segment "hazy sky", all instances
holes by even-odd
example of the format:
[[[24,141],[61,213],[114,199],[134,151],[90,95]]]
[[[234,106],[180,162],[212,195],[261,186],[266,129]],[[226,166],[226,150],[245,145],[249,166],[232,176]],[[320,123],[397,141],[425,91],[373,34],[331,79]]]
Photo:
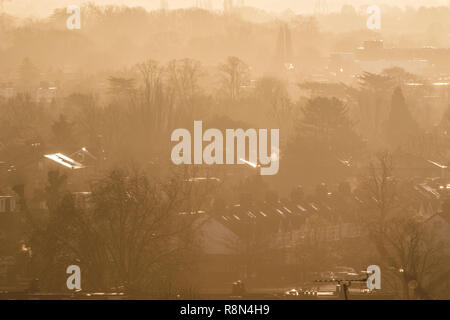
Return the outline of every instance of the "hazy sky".
[[[0,4],[3,1],[4,5],[4,11],[17,16],[27,16],[31,15],[38,16],[44,16],[50,14],[56,7],[63,7],[72,4],[80,4],[88,2],[92,2],[100,5],[109,4],[125,4],[131,6],[142,6],[148,9],[156,9],[160,7],[161,0],[0,0]],[[314,9],[314,4],[316,0],[245,0],[246,5],[257,7],[268,10],[280,12],[290,8],[295,12],[312,12]],[[332,11],[339,9],[343,4],[351,4],[358,6],[365,4],[375,4],[386,3],[400,5],[406,4],[415,6],[442,5],[450,5],[450,0],[321,0],[327,2],[329,10]],[[171,9],[175,8],[190,7],[194,4],[196,0],[168,0]],[[214,9],[218,10],[223,8],[223,0],[211,0]],[[240,0],[234,0],[235,3]]]

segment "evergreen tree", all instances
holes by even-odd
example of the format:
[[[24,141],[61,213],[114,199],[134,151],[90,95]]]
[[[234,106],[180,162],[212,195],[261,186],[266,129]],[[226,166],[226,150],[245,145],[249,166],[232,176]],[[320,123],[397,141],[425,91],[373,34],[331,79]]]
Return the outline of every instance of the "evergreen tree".
[[[392,97],[391,108],[387,124],[387,140],[389,144],[394,147],[398,147],[406,142],[413,134],[417,133],[418,128],[416,123],[413,118],[406,104],[401,88],[397,87],[394,92]]]
[[[19,74],[20,76],[22,89],[27,92],[29,92],[39,79],[39,72],[37,68],[32,62],[29,58],[24,58],[20,66],[19,67]]]
[[[353,123],[349,117],[347,108],[340,99],[332,98],[318,97],[308,101],[302,110],[303,116],[296,130],[295,137],[291,140],[287,150],[283,164],[283,170],[288,170],[290,179],[299,173],[302,179],[311,179],[314,183],[326,181],[332,176],[336,176],[345,171],[349,167],[345,163],[359,152],[362,146],[362,141],[353,129]]]
[[[54,139],[54,143],[57,148],[62,151],[66,151],[71,152],[75,147],[76,149],[75,136],[73,130],[73,123],[69,122],[64,115],[60,115],[57,121],[54,122],[51,128],[53,133]]]

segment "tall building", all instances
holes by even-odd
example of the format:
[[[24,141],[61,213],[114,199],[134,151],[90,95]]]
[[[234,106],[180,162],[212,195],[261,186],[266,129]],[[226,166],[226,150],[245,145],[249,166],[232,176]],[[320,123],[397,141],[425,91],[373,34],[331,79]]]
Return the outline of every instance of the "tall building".
[[[0,0],[0,13],[3,13],[4,6],[4,2],[7,0]]]
[[[232,10],[233,6],[233,0],[224,0],[224,12],[228,12]]]
[[[314,5],[314,14],[316,15],[327,14],[328,12],[328,5],[327,0],[315,0]]]
[[[282,65],[291,64],[293,56],[291,32],[287,24],[282,24],[279,29],[277,41],[276,57],[277,65]]]
[[[212,0],[196,0],[195,3],[195,7],[207,10],[212,10]]]
[[[169,5],[168,0],[161,0],[160,4],[161,10],[165,11],[169,10]]]

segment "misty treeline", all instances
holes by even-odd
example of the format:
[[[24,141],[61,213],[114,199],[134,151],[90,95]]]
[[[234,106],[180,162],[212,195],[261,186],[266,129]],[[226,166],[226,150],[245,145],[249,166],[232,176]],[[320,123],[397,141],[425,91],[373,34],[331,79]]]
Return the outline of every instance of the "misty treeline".
[[[327,201],[329,192],[337,195],[342,211],[365,230],[370,241],[343,246],[317,241],[310,237],[298,244],[297,258],[301,263],[301,272],[313,272],[337,265],[365,266],[378,263],[383,269],[383,285],[397,289],[400,297],[409,298],[408,284],[412,279],[418,282],[417,296],[421,298],[448,297],[448,254],[446,247],[422,221],[417,220],[409,192],[413,182],[400,169],[410,166],[408,158],[441,159],[448,155],[450,116],[448,97],[438,102],[437,112],[431,114],[421,96],[432,95],[435,88],[424,86],[420,95],[405,86],[408,81],[428,81],[398,68],[387,69],[380,74],[363,73],[354,84],[340,84],[337,97],[318,89],[319,83],[292,80],[283,72],[267,72],[266,65],[273,65],[272,49],[278,31],[273,22],[253,22],[234,16],[220,16],[199,10],[149,13],[139,9],[88,6],[83,9],[83,28],[72,33],[64,29],[66,14],[61,10],[45,21],[33,21],[17,28],[13,21],[3,20],[0,68],[18,76],[16,81],[1,85],[17,89],[14,97],[0,99],[0,160],[11,168],[1,171],[0,190],[14,190],[19,196],[26,228],[22,249],[29,258],[25,264],[28,272],[39,279],[42,288],[49,291],[65,289],[66,265],[79,264],[83,274],[83,289],[107,291],[116,290],[172,297],[177,294],[192,295],[196,292],[196,267],[202,263],[197,220],[179,217],[182,211],[214,210],[239,201],[242,194],[251,193],[254,200],[275,201],[279,199]],[[170,162],[170,133],[177,128],[191,128],[194,120],[203,120],[207,128],[279,128],[281,133],[280,174],[256,183],[253,170],[246,176],[230,176],[224,167],[174,168]],[[351,48],[356,40],[350,31],[345,36],[320,32],[319,23],[312,18],[297,16],[290,21],[296,49],[304,66],[316,62],[318,48],[348,39]],[[83,147],[96,156],[98,164],[88,177],[61,170],[42,172],[29,164],[42,161],[42,154],[57,152],[70,154]],[[223,179],[218,191],[209,187],[199,192],[186,185],[186,179],[205,176]],[[270,238],[249,245],[252,267],[265,256],[270,247]],[[36,89],[57,86],[58,95],[49,102],[35,102]],[[312,234],[330,221],[318,216],[307,220],[305,232]],[[434,9],[408,10],[400,17],[419,21]],[[79,206],[72,191],[90,191],[88,206]],[[356,194],[362,203],[355,207],[352,199]],[[298,184],[305,186],[306,193],[295,191]],[[348,7],[341,15],[355,14]],[[356,31],[363,39],[368,31]],[[340,186],[326,188],[320,182]],[[299,95],[306,88],[311,95]],[[66,71],[60,65],[71,65]]]
[[[349,52],[360,46],[363,41],[374,38],[383,38],[386,44],[404,48],[422,47],[426,46],[449,47],[448,33],[450,9],[446,6],[414,9],[410,8],[403,9],[392,6],[382,6],[382,31],[376,32],[367,29],[365,7],[344,6],[341,12],[315,16],[297,15],[288,10],[278,15],[247,6],[227,15],[198,9],[173,10],[168,12],[156,11],[149,12],[142,8],[111,6],[102,7],[91,4],[81,7],[82,26],[80,30],[69,30],[65,27],[68,16],[65,8],[56,9],[53,15],[45,19],[29,18],[24,21],[2,12],[0,28],[0,66],[3,71],[13,72],[24,56],[33,57],[35,62],[43,68],[42,73],[51,70],[56,71],[67,65],[77,70],[101,70],[137,63],[146,59],[149,54],[156,60],[166,62],[170,59],[188,57],[203,61],[208,65],[218,63],[226,56],[235,55],[248,62],[258,71],[265,71],[268,65],[272,64],[276,50],[275,45],[280,23],[288,23],[292,33],[293,47],[297,68],[309,70],[323,63],[330,52]]]

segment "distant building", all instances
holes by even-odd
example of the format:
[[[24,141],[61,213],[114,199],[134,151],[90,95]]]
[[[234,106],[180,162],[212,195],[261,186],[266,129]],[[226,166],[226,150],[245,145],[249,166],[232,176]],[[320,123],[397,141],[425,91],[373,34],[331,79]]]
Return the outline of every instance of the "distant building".
[[[30,249],[25,245],[24,241],[26,229],[25,223],[26,220],[20,208],[16,203],[16,197],[9,195],[0,195],[0,292],[10,291],[24,291],[28,286],[28,282],[26,278],[28,272],[27,265],[31,253]]]
[[[379,73],[385,69],[395,67],[400,67],[409,72],[421,74],[425,73],[431,68],[439,68],[439,72],[450,71],[450,49],[442,48],[425,47],[421,48],[385,48],[382,40],[375,40],[373,41],[365,41],[363,46],[356,50],[356,60],[363,70],[375,73]]]
[[[16,211],[16,200],[14,196],[1,196],[0,194],[0,214],[2,214],[11,213]]]
[[[421,48],[386,48],[382,40],[370,40],[364,42],[362,46],[358,47],[354,52],[335,52],[330,54],[329,64],[327,69],[333,77],[340,81],[346,82],[351,81],[353,76],[362,72],[380,73],[387,69],[397,67],[401,68],[410,73],[415,74],[426,75],[432,77],[438,74],[450,75],[450,49],[444,48],[425,47]],[[438,85],[445,85],[446,81],[434,81]]]
[[[37,89],[36,96],[36,101],[39,103],[49,103],[56,99],[57,97],[57,88],[55,87],[41,87]]]
[[[14,97],[16,93],[16,92],[15,88],[11,87],[5,87],[1,88],[0,86],[0,97],[6,99],[10,99]]]
[[[224,12],[226,13],[230,12],[233,8],[233,0],[224,0]]]
[[[92,207],[91,197],[92,193],[90,192],[73,192],[72,195],[74,199],[76,208],[83,210],[88,209]]]
[[[450,214],[447,212],[440,211],[435,213],[430,217],[424,221],[431,229],[435,237],[435,241],[445,244],[445,250],[450,256]]]
[[[293,67],[293,54],[292,43],[291,32],[287,24],[282,24],[279,29],[276,47],[276,54],[277,66],[281,65],[288,69]]]
[[[195,4],[197,8],[199,8],[207,10],[212,10],[213,6],[212,5],[212,1],[210,0],[196,0]]]
[[[168,0],[161,0],[160,3],[161,10],[166,11],[170,10],[169,9],[169,5]]]

